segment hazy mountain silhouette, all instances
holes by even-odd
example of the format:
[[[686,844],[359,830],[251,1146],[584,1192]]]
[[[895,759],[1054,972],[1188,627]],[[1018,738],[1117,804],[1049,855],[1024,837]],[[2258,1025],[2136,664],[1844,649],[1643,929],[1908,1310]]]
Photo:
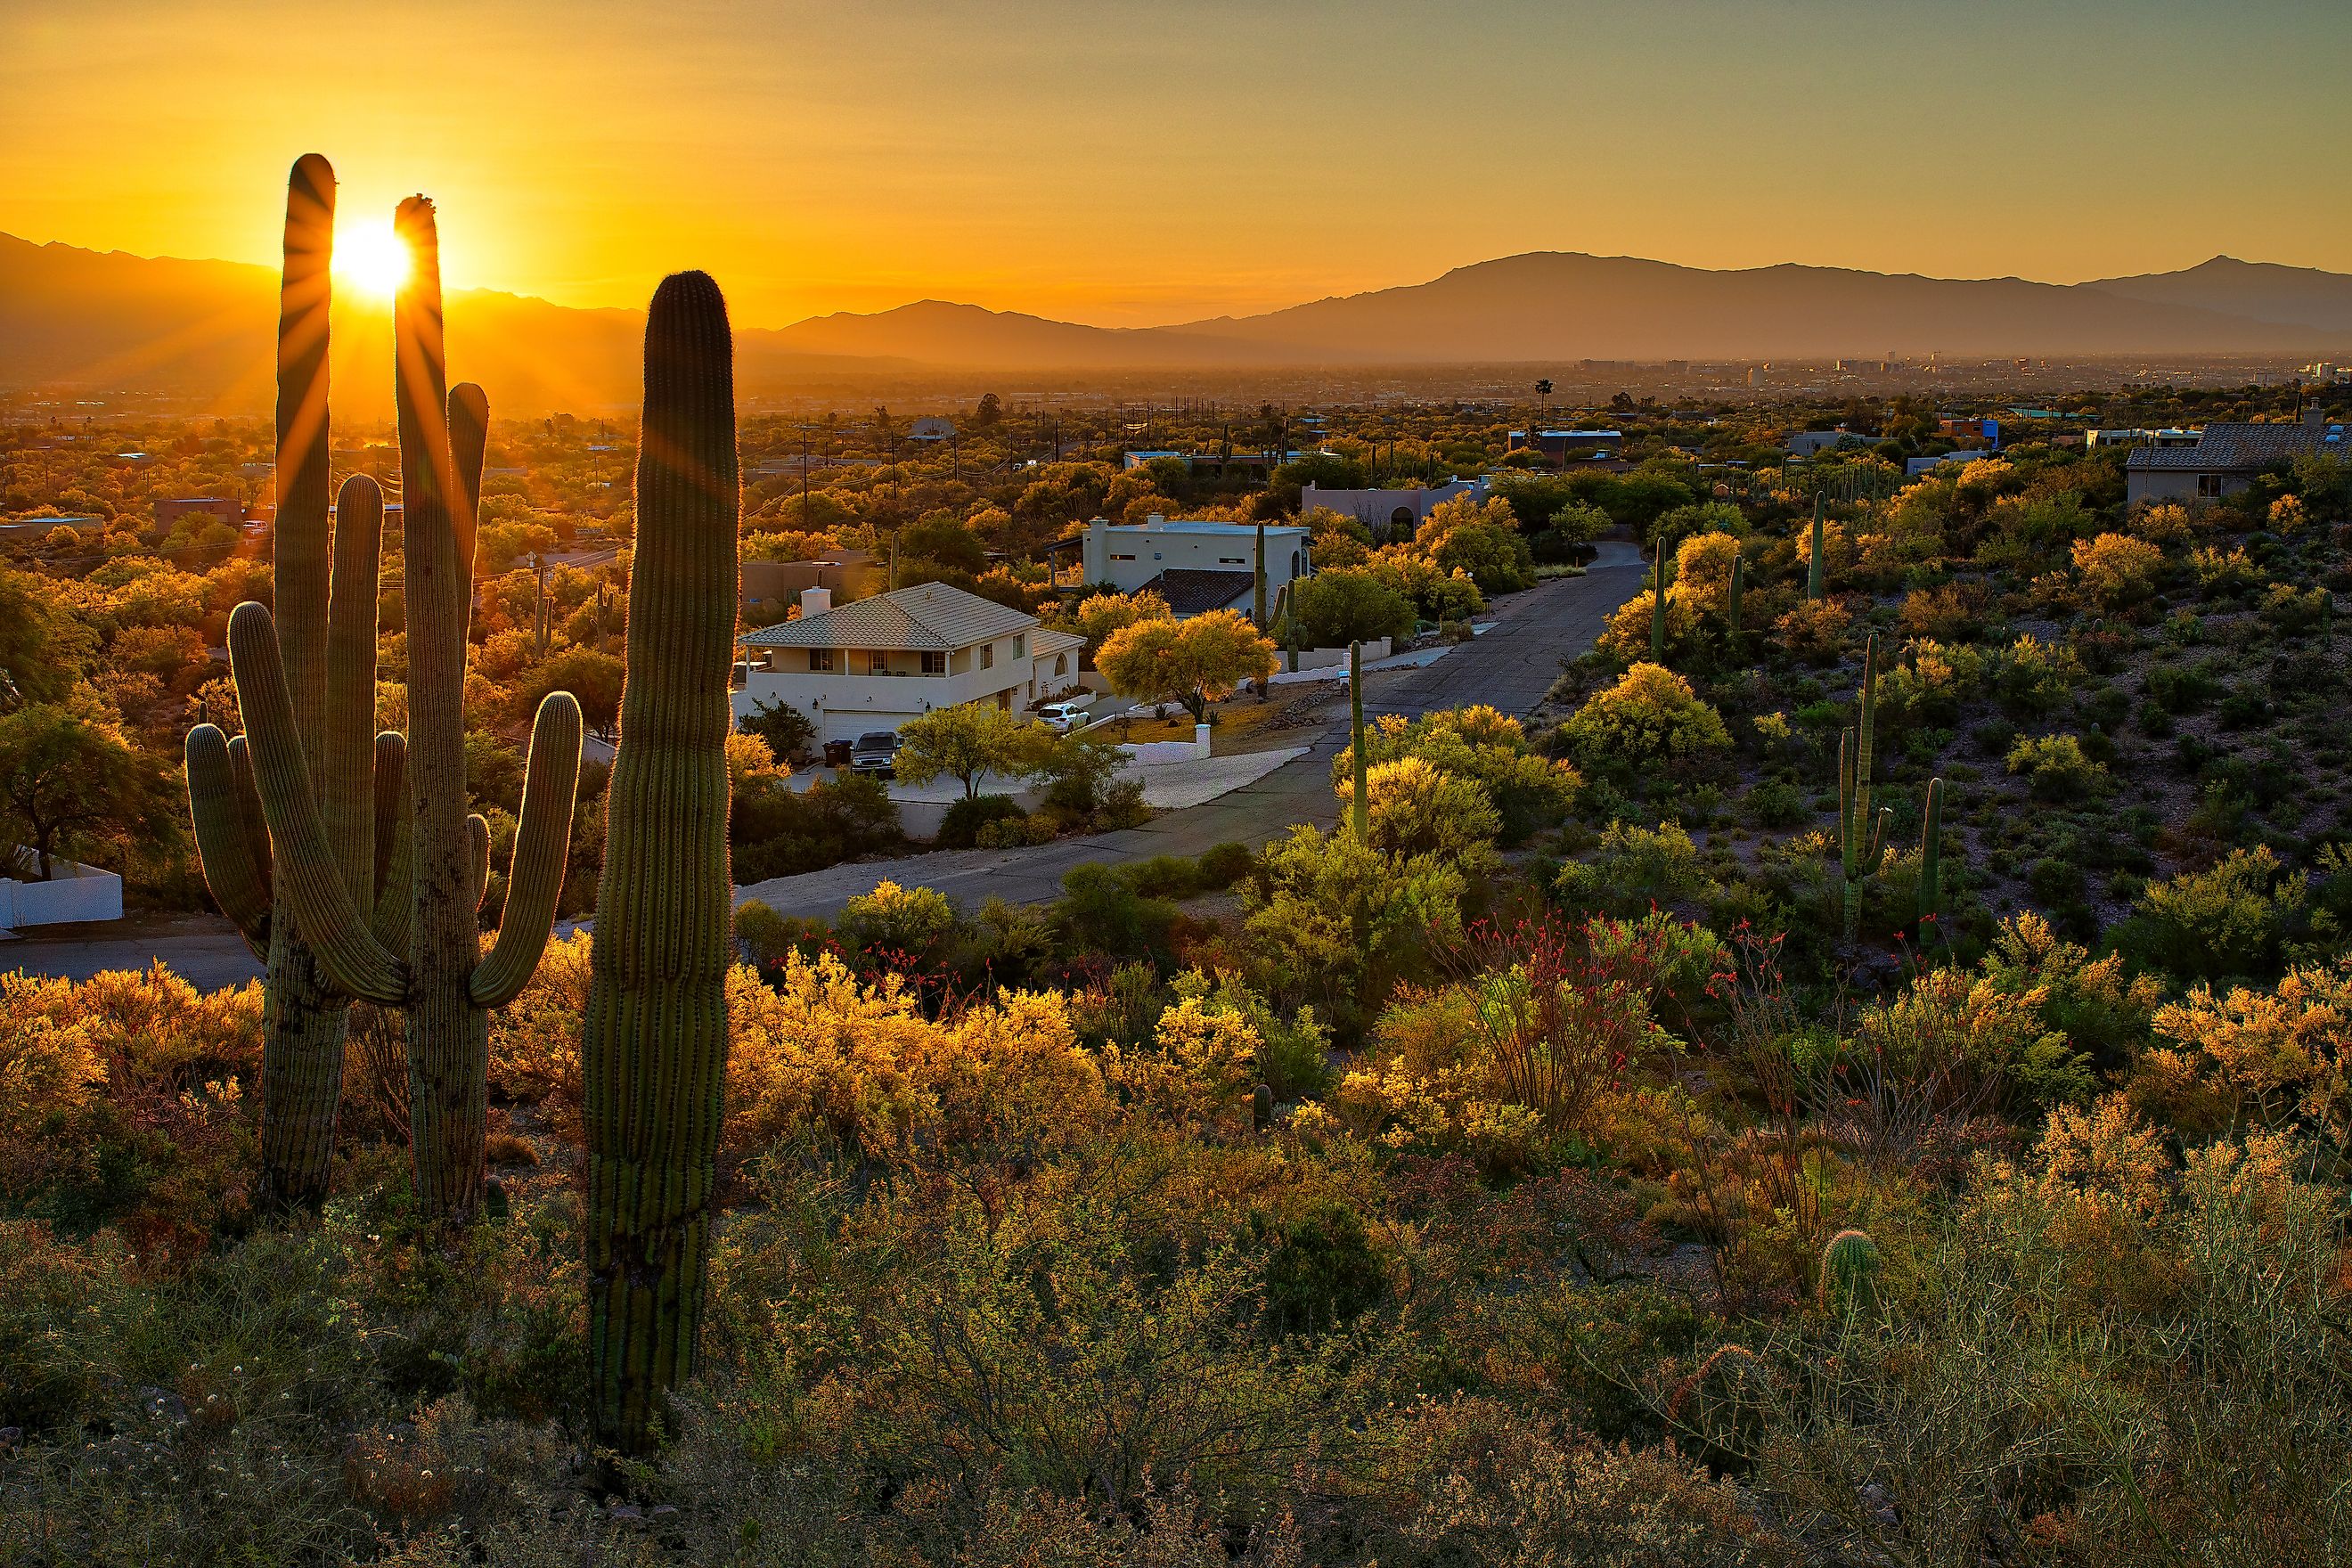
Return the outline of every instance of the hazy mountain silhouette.
[[[1261,343],[1185,329],[1106,329],[1064,322],[1023,313],[992,311],[974,305],[925,300],[871,314],[843,312],[804,321],[778,331],[779,340],[802,350],[846,355],[885,354],[939,365],[1062,368],[1246,364],[1289,357],[1283,345]]]
[[[2180,271],[2096,280],[2083,287],[2134,300],[2212,310],[2261,321],[2295,324],[2336,334],[2352,332],[2352,278],[2315,268],[2242,261],[2224,255]]]
[[[1959,280],[1794,265],[1718,271],[1633,258],[1569,253],[1528,253],[1456,268],[1431,282],[1309,303],[1258,316],[1202,321],[1181,330],[1306,349],[1335,343],[1396,360],[1874,358],[1882,354],[2042,355],[2304,350],[2315,332],[2180,302],[2124,298],[2120,293],[2014,279]]]
[[[738,386],[750,397],[817,390],[924,367],[1009,370],[1843,357],[2256,353],[2326,353],[2352,344],[2352,276],[2218,258],[2181,272],[2068,286],[2011,279],[1959,280],[1793,265],[1726,271],[1574,253],[1531,253],[1456,268],[1430,282],[1328,299],[1264,314],[1119,331],[930,300],[872,314],[835,313],[772,331],[738,326]],[[173,394],[242,411],[268,406],[273,374],[277,274],[264,266],[101,253],[0,236],[0,386]],[[453,374],[488,386],[503,414],[633,405],[640,388],[641,311],[573,309],[513,294],[460,289],[447,299]],[[349,417],[381,418],[390,400],[388,306],[342,291],[336,305],[335,398]]]

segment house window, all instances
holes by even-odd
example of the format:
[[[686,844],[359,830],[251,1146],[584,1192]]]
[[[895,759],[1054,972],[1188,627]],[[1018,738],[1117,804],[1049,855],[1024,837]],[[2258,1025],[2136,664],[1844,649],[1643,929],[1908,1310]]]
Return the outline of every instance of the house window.
[[[944,675],[947,668],[947,655],[942,651],[924,651],[921,656],[922,673],[926,675]]]
[[[813,648],[808,651],[808,668],[813,672],[834,672],[836,668],[836,651],[830,648]]]
[[[1067,655],[1057,656],[1054,673],[1056,678],[1063,677],[1066,674]]]
[[[1132,562],[1137,558],[1131,553],[1126,554],[1113,553],[1110,558],[1114,561],[1124,562]]]
[[[869,650],[866,655],[868,674],[880,675],[888,673],[887,665],[888,656],[887,652],[878,650]]]
[[[2217,474],[2199,474],[2197,483],[2197,494],[2201,498],[2220,498],[2223,492],[2223,476]]]
[[[1025,657],[1025,634],[1015,634],[1013,639],[1013,658],[1017,660]]]
[[[985,643],[980,646],[980,667],[984,669],[993,668],[993,643]]]
[[[1220,564],[1230,565],[1240,565],[1247,563],[1245,558],[1240,557],[1219,557]]]

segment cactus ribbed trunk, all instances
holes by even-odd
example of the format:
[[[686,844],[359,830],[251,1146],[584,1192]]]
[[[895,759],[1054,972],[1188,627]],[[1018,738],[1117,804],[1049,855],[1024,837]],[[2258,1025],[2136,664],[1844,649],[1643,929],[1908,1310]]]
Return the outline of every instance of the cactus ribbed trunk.
[[[1736,555],[1731,571],[1727,593],[1727,629],[1731,637],[1736,639],[1741,633],[1741,616],[1744,584],[1744,557]]]
[[[463,506],[452,455],[436,217],[431,202],[415,196],[400,204],[394,226],[414,256],[411,281],[399,291],[395,310],[396,396],[403,488],[409,669],[408,772],[413,825],[408,1041],[413,1155],[418,1200],[426,1212],[463,1219],[479,1208],[486,1169],[487,1018],[467,998],[467,981],[478,959],[464,750],[466,632],[470,609],[471,562],[462,556],[456,508]]]
[[[407,1031],[414,1171],[418,1201],[426,1213],[463,1221],[479,1210],[486,1173],[487,1016],[469,1001],[467,982],[479,958],[464,752],[466,633],[470,610],[471,561],[461,548],[459,510],[470,510],[458,482],[451,439],[436,218],[431,202],[415,196],[401,204],[394,225],[413,254],[412,274],[395,306],[396,395],[403,487],[409,669],[408,773],[413,837]]]
[[[1824,595],[1824,510],[1822,499],[1817,494],[1811,524],[1808,576],[1808,600],[1818,601]]]
[[[1368,763],[1362,704],[1360,642],[1349,642],[1350,734],[1352,753],[1352,788],[1349,824],[1359,842],[1369,843],[1369,811]]]
[[[1867,640],[1862,679],[1858,725],[1844,731],[1841,742],[1839,787],[1840,889],[1844,937],[1851,943],[1858,934],[1864,881],[1877,872],[1884,861],[1889,810],[1871,811],[1877,664],[1875,635]]]
[[[627,665],[582,1041],[589,1156],[587,1252],[593,1410],[599,1436],[621,1449],[639,1453],[651,1444],[664,1394],[693,1373],[700,1321],[727,1047],[726,976],[733,948],[727,844],[729,673],[736,611],[740,479],[735,443],[731,340],[723,297],[707,275],[670,276],[655,294],[646,329]]]
[[[1930,919],[1937,914],[1940,905],[1940,857],[1942,784],[1940,777],[1929,780],[1923,815],[1921,865],[1917,887],[1916,915],[1923,932]]]
[[[330,584],[330,374],[328,363],[335,179],[328,162],[313,153],[296,162],[289,177],[284,231],[276,411],[276,490],[274,582],[281,648],[308,759],[316,770],[321,746]],[[349,1004],[330,984],[302,937],[283,890],[273,895],[265,981],[259,1195],[266,1207],[316,1207],[326,1195],[340,1095]]]
[[[1262,634],[1269,628],[1265,560],[1266,540],[1265,524],[1262,519],[1257,522],[1255,538],[1254,594],[1254,621],[1256,629]]]

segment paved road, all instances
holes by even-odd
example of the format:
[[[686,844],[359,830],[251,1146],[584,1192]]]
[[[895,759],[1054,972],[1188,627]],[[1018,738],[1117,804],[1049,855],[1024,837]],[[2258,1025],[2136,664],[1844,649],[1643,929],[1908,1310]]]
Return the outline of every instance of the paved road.
[[[1346,741],[1344,700],[1335,696],[1325,728],[1280,736],[1286,744],[1308,743],[1308,752],[1257,782],[1204,805],[1164,815],[1136,829],[1057,840],[1050,845],[1007,850],[944,851],[891,861],[843,866],[738,889],[739,900],[756,898],[784,913],[831,917],[847,900],[885,879],[932,887],[972,907],[992,896],[1015,903],[1043,903],[1059,896],[1063,874],[1082,863],[1128,862],[1162,855],[1194,856],[1222,842],[1264,843],[1300,822],[1335,823],[1339,805],[1328,783],[1330,763]],[[1499,605],[1492,630],[1428,666],[1367,676],[1367,713],[1416,716],[1439,709],[1482,702],[1517,715],[1533,710],[1560,673],[1561,661],[1588,649],[1614,611],[1639,590],[1643,561],[1632,544],[1603,542],[1601,556],[1584,577],[1549,581]]]
[[[1308,745],[1307,753],[1251,784],[1202,805],[1165,814],[1139,827],[1019,849],[950,851],[833,868],[738,889],[738,900],[758,898],[783,913],[829,916],[884,879],[933,887],[974,908],[990,896],[1015,903],[1043,903],[1059,896],[1063,874],[1079,864],[1196,855],[1223,842],[1264,843],[1298,822],[1334,823],[1339,806],[1328,784],[1329,766],[1346,737],[1344,696],[1335,694],[1325,707],[1326,723],[1269,737],[1286,746]],[[1643,563],[1633,545],[1606,542],[1587,576],[1548,582],[1497,605],[1493,629],[1426,667],[1370,674],[1366,682],[1368,717],[1387,712],[1415,716],[1439,709],[1482,702],[1517,715],[1531,711],[1560,672],[1561,661],[1588,648],[1614,610],[1639,590]],[[159,958],[193,983],[207,989],[258,976],[259,969],[225,919],[186,916],[114,922],[100,930],[33,937],[0,947],[0,969],[80,979],[108,969],[139,969]]]

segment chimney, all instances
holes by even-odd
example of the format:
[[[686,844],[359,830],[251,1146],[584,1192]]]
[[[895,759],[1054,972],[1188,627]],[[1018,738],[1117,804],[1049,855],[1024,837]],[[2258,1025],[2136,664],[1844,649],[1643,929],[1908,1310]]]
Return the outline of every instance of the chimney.
[[[832,590],[820,585],[803,589],[800,597],[801,616],[804,618],[827,612],[832,606]]]
[[[2318,426],[2324,425],[2326,421],[2324,408],[2319,402],[2315,401],[2304,409],[2301,422],[2307,426]]]
[[[1147,516],[1147,526],[1158,526],[1163,524],[1166,520],[1163,514],[1152,513]]]

